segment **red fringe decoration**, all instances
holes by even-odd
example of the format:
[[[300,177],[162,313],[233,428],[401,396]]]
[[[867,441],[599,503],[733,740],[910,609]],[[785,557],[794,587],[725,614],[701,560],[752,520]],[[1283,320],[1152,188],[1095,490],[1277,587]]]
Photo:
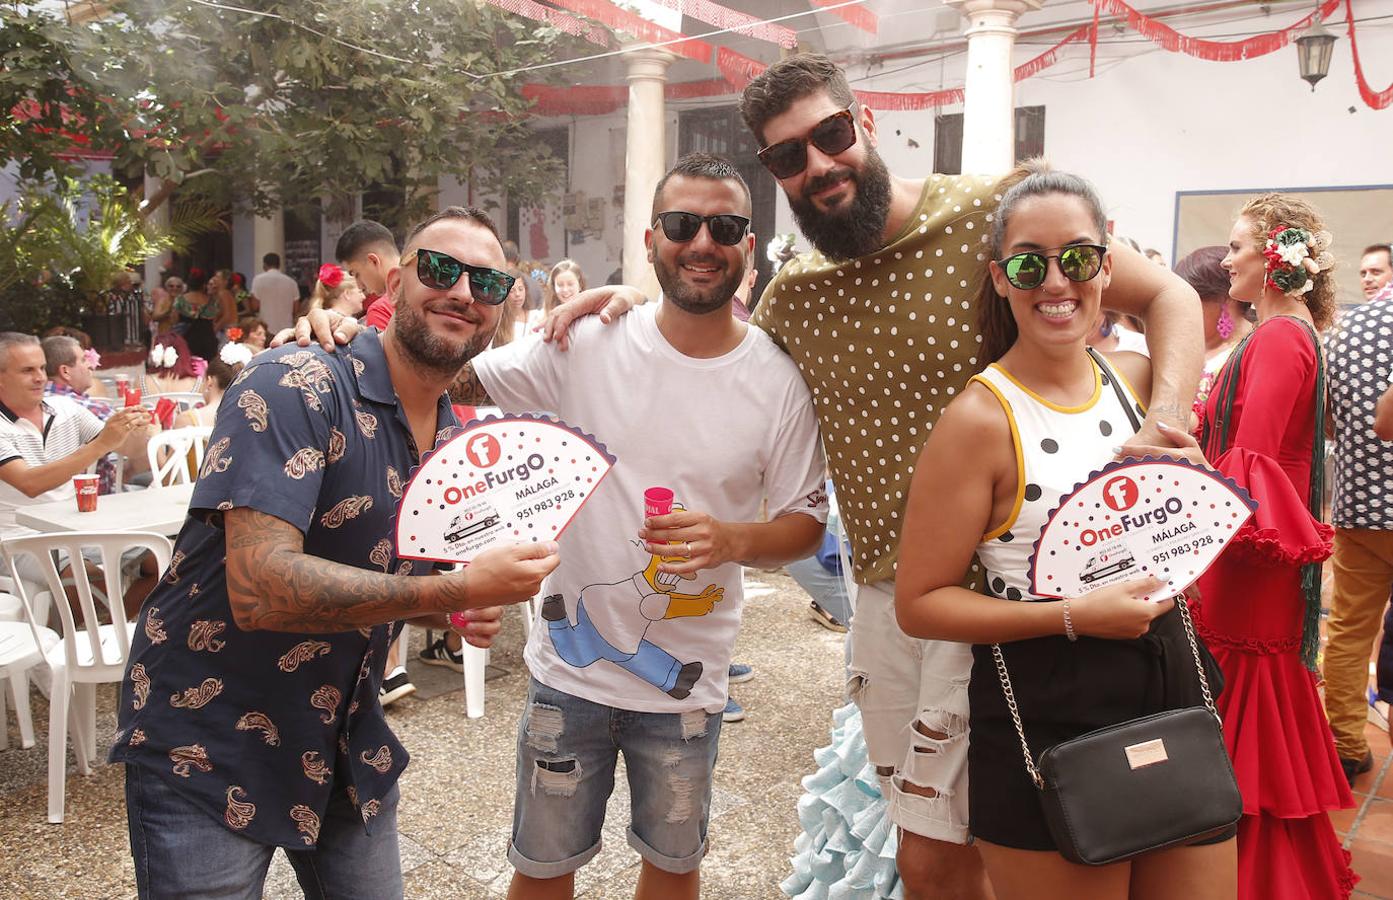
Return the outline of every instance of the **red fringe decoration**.
[[[529,0],[484,0],[490,4],[505,11],[554,26],[566,33],[583,38],[602,47],[609,48],[611,44],[609,33],[598,25],[583,22],[562,12]]]
[[[640,41],[665,44],[664,49],[676,54],[704,63],[711,63],[713,54],[711,44],[696,39],[686,38],[681,34],[661,27],[636,14],[626,11],[605,0],[556,0],[557,4],[575,13],[595,20],[615,30],[625,32]]]
[[[1213,61],[1238,61],[1259,57],[1284,48],[1303,30],[1309,26],[1318,13],[1323,20],[1337,9],[1342,0],[1328,0],[1318,9],[1287,28],[1234,42],[1217,42],[1182,35],[1164,24],[1134,9],[1122,0],[1089,0],[1095,7],[1109,14],[1123,17],[1131,28],[1168,51],[1179,52],[1198,58]]]
[[[874,12],[858,4],[857,5],[841,6],[827,11],[854,26],[873,35],[878,33],[878,18]],[[843,0],[812,0],[813,5],[820,8],[826,8],[834,6]]]
[[[718,47],[715,64],[726,82],[736,91],[741,91],[756,77],[767,69],[766,64],[724,47]]]
[[[729,29],[736,33],[791,49],[798,45],[797,33],[784,26],[767,22],[760,18],[722,6],[709,0],[683,0],[680,6],[678,0],[653,0],[658,4],[673,10],[680,10],[687,16],[720,29]]]
[[[1380,92],[1375,92],[1368,83],[1364,74],[1357,46],[1355,31],[1355,23],[1350,0],[1345,0],[1346,16],[1355,75],[1359,91],[1364,102],[1373,109],[1380,110],[1388,107],[1393,100],[1393,85]]]

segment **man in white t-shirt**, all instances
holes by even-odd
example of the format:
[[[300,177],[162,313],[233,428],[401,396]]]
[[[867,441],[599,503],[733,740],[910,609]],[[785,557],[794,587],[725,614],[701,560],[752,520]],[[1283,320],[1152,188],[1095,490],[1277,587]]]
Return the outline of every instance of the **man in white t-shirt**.
[[[519,737],[515,823],[509,857],[516,869],[511,897],[570,896],[575,871],[597,852],[616,759],[623,751],[633,794],[629,843],[644,857],[638,897],[695,898],[705,843],[713,769],[727,691],[727,670],[740,622],[742,565],[768,567],[805,557],[819,544],[827,512],[823,461],[810,394],[791,361],[764,333],[733,318],[731,301],[754,247],[748,189],[733,166],[714,157],[694,153],[680,160],[657,187],[647,245],[664,297],[607,327],[592,317],[576,324],[566,353],[533,337],[477,356],[461,390],[477,402],[481,389],[505,411],[548,410],[603,442],[618,462],[560,539],[562,563],[543,585],[542,621],[531,632],[525,654],[533,679]],[[645,491],[657,487],[672,491],[673,513],[645,519]],[[758,522],[761,497],[768,496],[769,521]]]
[[[277,253],[267,253],[263,258],[264,271],[253,279],[250,292],[259,303],[260,317],[267,323],[270,333],[274,334],[282,329],[290,327],[294,320],[295,304],[300,298],[300,289],[295,280],[280,271],[281,259]]]
[[[560,538],[561,564],[543,584],[540,620],[532,630],[524,654],[533,678],[518,740],[514,829],[508,857],[516,869],[510,898],[571,896],[575,871],[596,854],[617,758],[623,752],[633,797],[629,842],[643,858],[639,898],[697,898],[730,659],[740,622],[743,565],[770,567],[806,557],[820,544],[826,517],[825,466],[810,394],[791,360],[761,331],[735,319],[731,302],[754,248],[749,189],[731,164],[703,153],[680,159],[657,186],[647,245],[664,297],[605,327],[594,317],[575,323],[566,353],[532,336],[474,357],[451,392],[456,403],[497,405],[509,412],[548,411],[605,444],[618,461]],[[351,339],[353,323],[311,314],[317,340],[339,331]],[[645,498],[651,488],[667,489],[673,512],[646,517]],[[757,521],[767,496],[768,519]]]

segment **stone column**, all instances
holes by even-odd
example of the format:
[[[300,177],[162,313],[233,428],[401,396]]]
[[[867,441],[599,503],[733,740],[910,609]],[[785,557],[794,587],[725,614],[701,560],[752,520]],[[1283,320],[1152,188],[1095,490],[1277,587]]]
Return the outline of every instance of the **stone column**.
[[[651,298],[657,297],[659,289],[645,251],[644,232],[649,227],[653,192],[666,169],[666,114],[664,92],[668,67],[677,57],[666,50],[647,48],[625,54],[629,95],[627,114],[623,240],[623,277],[625,283],[637,287]]]
[[[283,213],[278,209],[268,217],[256,216],[253,221],[253,272],[248,274],[249,281],[263,270],[262,259],[265,254],[273,252],[282,256],[282,272],[285,266],[284,233]]]
[[[1016,33],[1015,22],[1022,13],[1040,9],[1043,0],[945,0],[946,4],[959,10],[970,22],[965,34],[969,42],[966,68],[962,158],[962,172],[972,174],[1000,174],[1009,171],[1014,164],[1014,120],[1012,52]]]

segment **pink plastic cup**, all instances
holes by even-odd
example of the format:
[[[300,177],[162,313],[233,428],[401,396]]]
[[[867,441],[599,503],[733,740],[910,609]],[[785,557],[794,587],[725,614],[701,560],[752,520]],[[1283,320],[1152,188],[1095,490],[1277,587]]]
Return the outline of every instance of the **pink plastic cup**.
[[[674,493],[671,489],[663,487],[649,487],[644,493],[645,517],[649,518],[668,514],[672,512],[674,501]]]
[[[99,482],[99,477],[94,474],[80,474],[73,477],[73,484],[75,489],[77,508],[79,512],[96,512]]]

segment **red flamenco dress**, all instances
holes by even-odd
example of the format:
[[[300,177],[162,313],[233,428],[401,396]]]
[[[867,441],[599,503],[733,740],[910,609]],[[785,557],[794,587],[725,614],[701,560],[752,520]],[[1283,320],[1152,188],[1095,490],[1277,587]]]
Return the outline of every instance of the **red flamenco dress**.
[[[1237,833],[1239,900],[1319,900],[1349,897],[1357,880],[1327,812],[1353,806],[1313,676],[1318,635],[1320,563],[1330,555],[1333,529],[1319,520],[1324,468],[1311,463],[1323,455],[1323,438],[1315,424],[1323,419],[1323,373],[1315,331],[1301,319],[1275,316],[1261,324],[1231,355],[1207,400],[1201,434],[1206,456],[1218,471],[1246,489],[1259,506],[1252,519],[1236,533],[1230,546],[1199,582],[1200,598],[1193,606],[1195,625],[1223,670],[1226,685],[1218,701],[1227,745],[1245,805]]]

